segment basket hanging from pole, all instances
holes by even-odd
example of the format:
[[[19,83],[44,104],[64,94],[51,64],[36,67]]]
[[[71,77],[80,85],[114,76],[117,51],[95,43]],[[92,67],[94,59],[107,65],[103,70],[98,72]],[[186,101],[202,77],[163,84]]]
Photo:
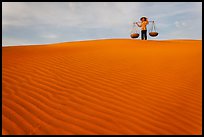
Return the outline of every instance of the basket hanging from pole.
[[[154,22],[153,20],[152,25],[150,29],[149,35],[152,37],[154,37],[158,36],[159,33],[156,31],[156,26]]]
[[[133,25],[130,35],[131,38],[138,38],[140,34],[139,33],[137,26],[136,26],[134,22]]]

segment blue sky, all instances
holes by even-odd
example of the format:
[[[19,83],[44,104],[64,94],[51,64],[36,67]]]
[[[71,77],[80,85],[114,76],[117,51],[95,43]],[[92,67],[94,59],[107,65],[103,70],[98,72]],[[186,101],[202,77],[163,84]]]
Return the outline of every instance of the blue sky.
[[[150,39],[156,40],[175,39],[202,39],[202,2],[124,2],[2,2],[2,29],[3,27],[2,36],[2,46],[16,45],[37,44],[53,43],[71,41],[98,39],[121,38],[129,38],[131,27],[133,21],[138,21],[141,16],[146,16],[149,20],[153,20],[156,22],[156,26],[159,33],[159,36],[155,38],[147,37]]]

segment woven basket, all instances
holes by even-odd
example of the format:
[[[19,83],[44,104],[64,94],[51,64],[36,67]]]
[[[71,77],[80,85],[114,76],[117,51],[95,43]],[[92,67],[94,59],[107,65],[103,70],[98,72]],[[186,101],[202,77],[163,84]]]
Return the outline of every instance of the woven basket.
[[[138,38],[139,36],[139,34],[137,33],[133,33],[129,36],[132,38]]]
[[[158,32],[150,32],[149,35],[153,37],[156,37],[158,34]]]

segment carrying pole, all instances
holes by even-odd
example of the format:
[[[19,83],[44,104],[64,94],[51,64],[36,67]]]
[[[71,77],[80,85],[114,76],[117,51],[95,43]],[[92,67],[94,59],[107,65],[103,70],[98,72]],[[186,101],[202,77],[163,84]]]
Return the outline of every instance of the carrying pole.
[[[134,23],[143,23],[140,21],[136,22]],[[150,22],[155,22],[153,21],[147,21]]]

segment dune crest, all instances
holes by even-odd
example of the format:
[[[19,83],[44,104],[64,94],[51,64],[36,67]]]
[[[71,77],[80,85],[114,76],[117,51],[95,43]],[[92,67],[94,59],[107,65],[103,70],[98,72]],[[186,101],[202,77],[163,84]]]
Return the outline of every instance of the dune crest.
[[[202,41],[198,40],[140,41],[142,40],[116,39],[110,39],[108,40],[99,40],[61,43],[44,45],[32,46],[3,47],[2,50],[2,119],[2,134],[89,134],[189,134],[202,134]]]

